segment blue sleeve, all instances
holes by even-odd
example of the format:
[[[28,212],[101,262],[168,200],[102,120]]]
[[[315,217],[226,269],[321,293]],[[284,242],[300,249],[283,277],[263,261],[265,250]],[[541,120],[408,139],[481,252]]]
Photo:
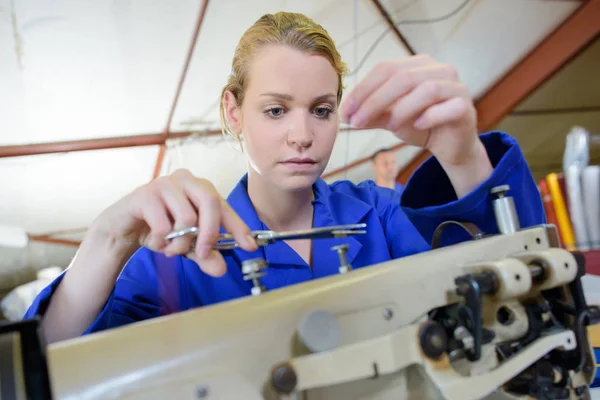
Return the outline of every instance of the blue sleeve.
[[[382,223],[383,233],[391,256],[393,259],[420,253],[429,250],[430,246],[424,239],[421,234],[400,206],[400,201],[401,195],[398,191],[391,189],[377,186],[373,181],[367,181],[363,184],[369,185],[369,189],[374,195],[375,207],[377,211],[379,218]]]
[[[458,199],[451,183],[438,161],[433,156],[417,169],[408,182],[402,195],[401,204],[405,212],[427,242],[431,243],[434,231],[439,224],[448,220],[467,221],[473,223],[486,234],[498,233],[492,202],[495,197],[489,193],[493,187],[506,184],[511,187],[507,195],[513,197],[521,228],[529,227],[545,223],[545,215],[540,194],[518,143],[514,138],[502,132],[491,132],[480,135],[494,169],[490,177],[462,199]],[[442,245],[447,245],[459,242],[470,238],[459,228],[450,227],[445,233]]]
[[[168,258],[161,254],[155,253],[143,247],[129,260],[116,282],[113,290],[95,321],[88,328],[83,334],[90,333],[156,317],[173,312],[179,309],[181,294],[178,276],[178,258]],[[45,312],[50,299],[62,280],[64,273],[39,294],[24,316],[25,319],[42,316]]]

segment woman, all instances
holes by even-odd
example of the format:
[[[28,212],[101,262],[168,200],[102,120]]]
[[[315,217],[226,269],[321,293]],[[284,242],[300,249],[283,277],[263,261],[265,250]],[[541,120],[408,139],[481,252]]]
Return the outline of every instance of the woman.
[[[326,30],[300,14],[281,13],[263,16],[242,37],[234,55],[230,79],[222,93],[221,117],[225,130],[241,141],[248,159],[248,172],[224,201],[211,183],[182,170],[143,185],[102,212],[90,227],[86,237],[68,270],[40,294],[25,316],[43,315],[42,326],[47,339],[51,342],[195,307],[208,305],[250,294],[251,285],[243,279],[240,269],[243,260],[261,257],[270,263],[262,284],[273,289],[337,273],[338,259],[331,247],[340,243],[349,243],[348,260],[355,269],[428,250],[434,228],[445,219],[471,220],[487,233],[496,232],[489,189],[500,184],[510,184],[523,227],[544,222],[542,202],[516,141],[499,131],[477,136],[475,111],[467,89],[452,68],[423,55],[380,64],[351,92],[342,106],[342,78],[347,70]],[[320,177],[330,158],[340,119],[357,127],[386,128],[405,142],[426,148],[434,155],[414,174],[402,195],[368,181],[357,185],[344,180],[328,186]],[[281,242],[258,249],[249,230],[285,231],[366,222],[368,234],[347,238]],[[191,237],[181,237],[168,244],[164,239],[168,232],[193,225],[201,227],[194,253],[188,253]],[[221,228],[232,233],[243,249],[218,253],[212,249]],[[463,239],[454,234],[449,243]]]

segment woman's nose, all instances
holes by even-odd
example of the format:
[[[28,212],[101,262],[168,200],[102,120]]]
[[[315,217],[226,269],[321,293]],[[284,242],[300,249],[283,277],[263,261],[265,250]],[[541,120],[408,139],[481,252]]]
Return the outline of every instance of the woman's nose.
[[[308,121],[308,117],[304,113],[300,113],[297,117],[293,119],[288,130],[288,141],[290,144],[294,144],[302,148],[310,147],[313,141],[314,137],[310,128]]]

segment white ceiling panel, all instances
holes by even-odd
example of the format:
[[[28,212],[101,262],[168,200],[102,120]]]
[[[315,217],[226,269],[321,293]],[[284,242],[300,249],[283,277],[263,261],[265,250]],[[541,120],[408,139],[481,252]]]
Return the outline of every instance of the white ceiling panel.
[[[456,67],[462,79],[468,86],[475,97],[480,95],[512,66],[532,49],[582,3],[575,1],[516,0],[471,0],[453,16],[452,12],[458,9],[466,0],[421,0],[412,2],[390,0],[386,2],[390,11],[401,8],[401,12],[395,17],[401,31],[411,45],[420,53],[428,53],[440,61],[450,63]],[[448,15],[452,16],[446,19],[434,22],[423,22],[429,20],[436,20]]]
[[[135,0],[121,1],[100,0],[96,1],[59,0],[52,1],[31,0],[0,0],[0,94],[0,145],[53,141],[143,133],[160,133],[165,125],[187,50],[200,4],[198,0],[181,0],[176,2]]]

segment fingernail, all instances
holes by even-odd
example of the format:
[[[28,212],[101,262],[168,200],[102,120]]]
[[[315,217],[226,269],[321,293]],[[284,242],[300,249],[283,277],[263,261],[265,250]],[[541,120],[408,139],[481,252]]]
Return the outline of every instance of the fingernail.
[[[426,120],[422,117],[421,117],[417,119],[414,124],[414,128],[421,130],[427,129],[427,127]]]
[[[247,235],[245,239],[246,239],[246,245],[251,248],[256,248],[257,246],[255,238],[250,234],[248,235]]]

